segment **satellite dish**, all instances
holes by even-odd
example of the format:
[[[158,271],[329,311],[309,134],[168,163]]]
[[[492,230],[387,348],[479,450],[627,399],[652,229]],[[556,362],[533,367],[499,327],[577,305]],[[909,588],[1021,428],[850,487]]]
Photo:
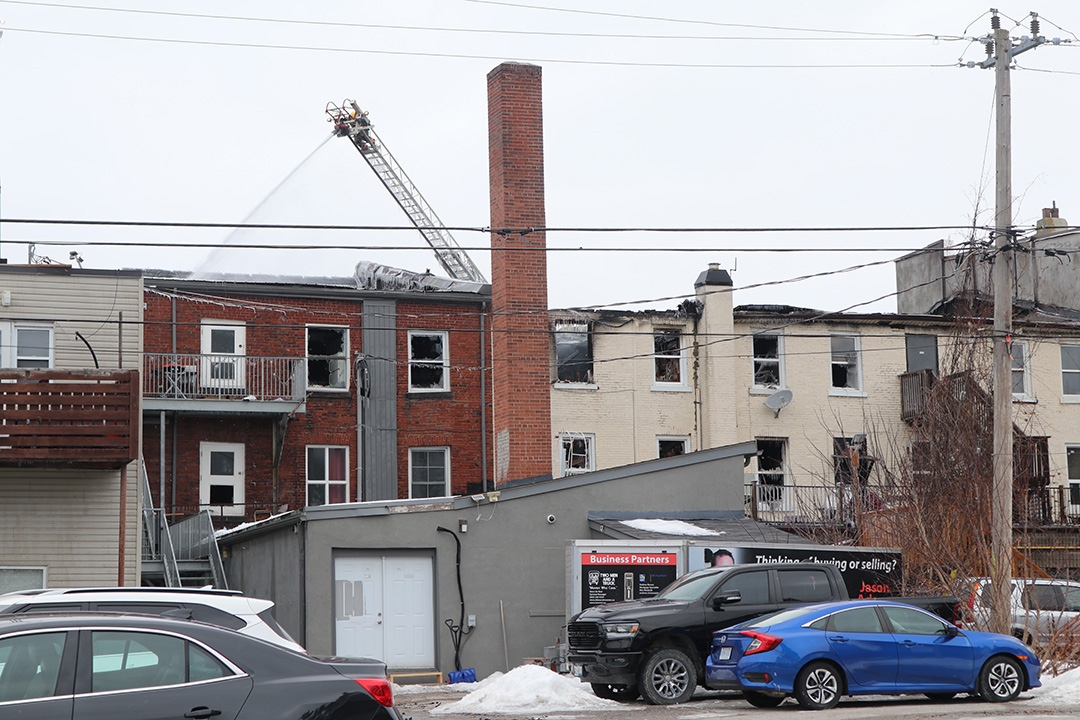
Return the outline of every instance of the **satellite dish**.
[[[782,389],[769,396],[765,401],[766,407],[775,411],[775,417],[779,416],[781,410],[789,404],[793,397],[792,391],[788,389]]]

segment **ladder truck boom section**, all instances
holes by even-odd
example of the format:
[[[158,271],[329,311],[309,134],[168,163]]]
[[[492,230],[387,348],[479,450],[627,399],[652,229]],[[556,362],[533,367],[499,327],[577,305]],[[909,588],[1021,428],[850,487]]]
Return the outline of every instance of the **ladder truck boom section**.
[[[334,124],[334,134],[349,138],[365,160],[436,253],[437,259],[452,279],[486,283],[486,279],[477,267],[455,240],[374,131],[366,111],[361,111],[355,101],[345,99],[340,107],[330,102],[326,107],[327,120]]]

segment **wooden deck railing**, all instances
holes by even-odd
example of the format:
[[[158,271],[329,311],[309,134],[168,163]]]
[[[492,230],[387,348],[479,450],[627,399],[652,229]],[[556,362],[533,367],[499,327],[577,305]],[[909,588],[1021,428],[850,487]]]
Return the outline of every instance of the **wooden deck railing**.
[[[0,466],[55,466],[119,468],[138,457],[139,401],[139,371],[0,369]]]

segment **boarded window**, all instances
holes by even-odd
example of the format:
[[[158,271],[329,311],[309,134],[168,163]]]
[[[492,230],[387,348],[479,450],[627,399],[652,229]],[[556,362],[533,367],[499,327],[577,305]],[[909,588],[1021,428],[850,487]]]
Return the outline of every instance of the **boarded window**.
[[[557,325],[555,333],[555,341],[557,376],[558,382],[581,383],[593,383],[593,359],[590,334],[587,325],[579,323]]]
[[[308,378],[307,383],[309,388],[322,388],[345,389],[348,383],[347,344],[347,332],[346,328],[328,327],[308,327],[307,332],[307,358]]]
[[[410,332],[409,337],[409,391],[425,392],[449,390],[449,361],[446,347],[447,343],[446,332]]]
[[[654,378],[656,383],[682,383],[682,361],[681,338],[679,330],[673,329],[654,330],[654,359],[655,371]]]

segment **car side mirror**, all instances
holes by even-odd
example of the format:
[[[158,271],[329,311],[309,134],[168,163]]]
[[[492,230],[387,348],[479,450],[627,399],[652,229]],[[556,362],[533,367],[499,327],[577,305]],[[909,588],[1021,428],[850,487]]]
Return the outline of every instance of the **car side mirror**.
[[[959,628],[951,624],[945,625],[945,636],[950,638],[958,636],[960,632]]]
[[[711,599],[711,607],[716,610],[720,610],[723,605],[736,603],[741,601],[741,592],[737,590],[733,590],[725,592],[721,591]]]

